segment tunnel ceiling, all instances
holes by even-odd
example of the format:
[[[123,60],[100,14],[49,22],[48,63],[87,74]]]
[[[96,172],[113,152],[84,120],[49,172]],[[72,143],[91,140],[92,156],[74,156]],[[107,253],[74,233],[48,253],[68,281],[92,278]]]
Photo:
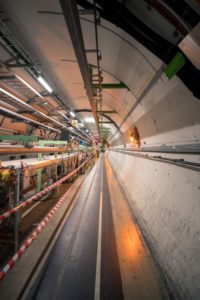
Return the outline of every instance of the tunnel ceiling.
[[[14,1],[13,0],[1,1],[1,36],[0,45],[1,78],[0,87],[13,94],[31,107],[23,107],[23,103],[16,105],[16,101],[12,102],[8,94],[1,93],[0,104],[2,108],[0,118],[2,128],[8,129],[12,132],[26,132],[31,133],[35,130],[49,130],[49,136],[54,136],[70,125],[70,110],[75,111],[78,118],[91,133],[98,134],[83,80],[72,43],[63,15],[59,1],[40,0],[30,1],[22,0]],[[141,0],[113,1],[97,0],[96,4],[101,17],[101,22],[98,26],[98,42],[102,57],[100,64],[102,70],[103,84],[118,84],[118,88],[108,87],[102,89],[102,97],[103,101],[101,119],[105,131],[111,137],[118,129],[125,132],[130,125],[126,119],[132,109],[139,104],[141,97],[150,83],[163,69],[163,64],[168,64],[179,50],[178,44],[199,22],[199,1]],[[195,97],[200,98],[200,73],[188,59],[183,68],[178,72],[178,76],[193,93]],[[87,14],[79,14],[85,49],[94,49],[96,45],[95,41],[94,16]],[[48,94],[36,80],[37,72],[41,73],[53,89],[54,94]],[[96,54],[92,53],[86,53],[87,61],[94,73],[97,66]],[[93,1],[77,0],[78,9],[93,9]],[[71,131],[88,138],[88,134],[81,127],[77,130],[71,127]],[[16,75],[25,80],[33,89],[21,87]],[[21,115],[22,119],[9,115],[7,110]],[[25,118],[38,122],[41,125],[33,124]],[[11,44],[6,31],[13,39]],[[14,75],[15,79],[10,78]]]

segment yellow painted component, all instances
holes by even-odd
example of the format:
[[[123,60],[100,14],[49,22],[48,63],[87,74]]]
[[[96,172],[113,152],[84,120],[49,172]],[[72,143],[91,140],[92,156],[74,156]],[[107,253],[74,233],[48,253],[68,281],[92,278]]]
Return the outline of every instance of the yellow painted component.
[[[71,125],[75,127],[77,127],[78,123],[79,122],[75,119],[74,118],[71,122]]]
[[[5,181],[7,181],[9,178],[11,174],[9,170],[7,169],[2,169],[4,170],[0,170],[0,180]]]

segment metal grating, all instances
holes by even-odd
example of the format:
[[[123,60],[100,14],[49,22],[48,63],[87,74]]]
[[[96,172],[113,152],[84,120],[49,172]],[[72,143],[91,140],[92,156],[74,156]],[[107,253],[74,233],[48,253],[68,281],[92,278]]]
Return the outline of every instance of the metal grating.
[[[11,118],[16,121],[17,121],[29,124],[34,127],[42,129],[47,129],[51,131],[60,132],[60,131],[54,128],[49,126],[36,121],[26,117],[22,115],[20,115],[7,109],[0,107],[0,115],[7,116],[5,117]]]
[[[38,95],[34,93],[31,89],[22,82],[8,69],[2,67],[1,69],[0,67],[0,80],[4,82],[7,85],[15,90],[15,91],[28,99],[33,99],[33,98],[41,102],[41,100]]]
[[[16,100],[11,97],[7,95],[2,92],[0,92],[0,100],[1,100],[6,103],[11,105],[21,111],[22,114],[23,112],[32,114],[37,117],[38,117],[43,120],[47,120],[48,118],[48,116],[43,115],[43,114],[36,110],[26,103],[21,100],[21,101]]]

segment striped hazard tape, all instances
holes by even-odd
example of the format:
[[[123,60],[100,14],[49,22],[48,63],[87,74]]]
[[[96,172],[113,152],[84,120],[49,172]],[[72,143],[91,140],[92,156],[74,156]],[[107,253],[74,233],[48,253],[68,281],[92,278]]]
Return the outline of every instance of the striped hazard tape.
[[[0,215],[0,220],[3,220],[9,217],[13,214],[15,213],[22,208],[28,205],[34,201],[38,199],[49,192],[49,191],[53,189],[68,179],[72,176],[84,166],[90,160],[87,160],[83,163],[77,168],[68,174],[64,177],[59,180],[46,188],[40,192],[39,192],[27,200],[17,206],[6,212]]]
[[[13,267],[16,262],[26,250],[34,240],[40,233],[48,223],[51,219],[60,206],[63,202],[68,194],[70,190],[68,190],[59,200],[56,204],[50,211],[40,224],[37,227],[23,244],[16,253],[9,261],[0,272],[0,280],[2,280],[8,271]]]

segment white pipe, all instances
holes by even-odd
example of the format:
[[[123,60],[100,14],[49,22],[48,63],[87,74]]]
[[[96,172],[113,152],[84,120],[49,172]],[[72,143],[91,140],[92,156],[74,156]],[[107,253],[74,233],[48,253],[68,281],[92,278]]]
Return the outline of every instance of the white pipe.
[[[16,77],[30,89],[41,98],[44,99],[44,97],[38,92],[30,85],[23,79],[18,75],[14,73],[13,73]]]
[[[23,119],[29,122],[31,122],[35,124],[43,127],[49,130],[59,132],[60,134],[60,131],[52,127],[48,126],[36,121],[21,115],[10,110],[0,107],[0,111],[2,111],[9,114],[14,116],[15,117],[19,117],[17,118]]]

